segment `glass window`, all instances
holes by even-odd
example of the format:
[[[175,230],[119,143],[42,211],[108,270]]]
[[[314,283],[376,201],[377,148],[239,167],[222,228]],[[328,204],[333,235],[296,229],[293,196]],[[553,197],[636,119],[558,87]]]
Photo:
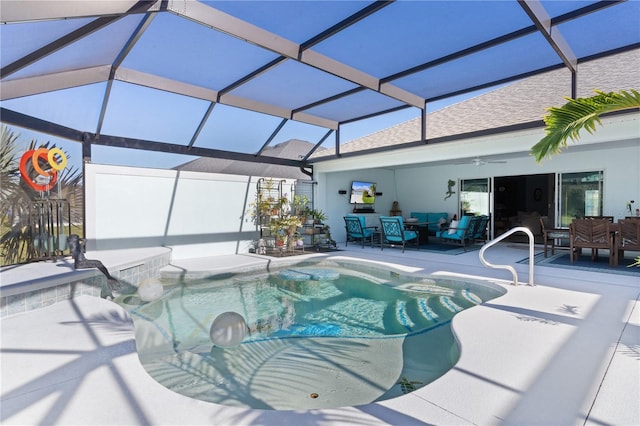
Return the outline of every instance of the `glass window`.
[[[462,214],[485,215],[489,215],[489,211],[490,187],[488,178],[483,178],[481,179],[466,179],[461,181],[460,186],[461,190],[460,195],[460,205]]]
[[[585,216],[601,216],[603,213],[603,171],[594,171],[592,172],[566,173],[561,173],[559,179],[560,185],[559,198],[560,212],[560,227],[568,227],[572,220],[576,218],[581,218]]]

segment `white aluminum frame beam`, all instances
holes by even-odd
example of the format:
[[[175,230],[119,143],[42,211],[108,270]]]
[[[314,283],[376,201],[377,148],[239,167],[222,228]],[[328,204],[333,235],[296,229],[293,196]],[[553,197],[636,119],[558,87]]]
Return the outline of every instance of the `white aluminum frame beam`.
[[[300,44],[291,41],[251,24],[201,3],[191,0],[187,0],[183,3],[177,4],[171,3],[167,9],[179,16],[183,16],[193,21],[242,40],[326,72],[353,83],[379,92],[402,102],[418,108],[424,108],[424,99],[391,85],[385,85],[385,91],[381,90],[380,79],[310,50],[302,50]]]
[[[54,1],[48,0],[2,0],[2,4],[0,8],[0,21],[4,23],[7,22],[22,22],[64,19],[122,15],[128,13],[130,9],[138,3],[138,0],[93,0],[89,1],[67,0],[58,0]],[[150,5],[145,10],[137,13],[143,13],[155,11],[159,11],[161,2],[160,0],[149,1]]]
[[[535,25],[572,73],[577,72],[577,58],[560,32],[557,28],[551,26],[551,19],[539,0],[518,0],[520,5],[534,23]]]

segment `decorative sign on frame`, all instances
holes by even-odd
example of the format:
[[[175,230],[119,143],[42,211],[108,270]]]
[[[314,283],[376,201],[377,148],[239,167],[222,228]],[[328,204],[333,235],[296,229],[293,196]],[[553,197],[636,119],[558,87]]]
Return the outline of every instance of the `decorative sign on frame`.
[[[21,176],[26,183],[33,189],[40,192],[50,191],[56,183],[58,178],[58,172],[63,170],[67,164],[67,155],[59,148],[53,148],[49,149],[43,147],[29,150],[22,155],[19,166]]]

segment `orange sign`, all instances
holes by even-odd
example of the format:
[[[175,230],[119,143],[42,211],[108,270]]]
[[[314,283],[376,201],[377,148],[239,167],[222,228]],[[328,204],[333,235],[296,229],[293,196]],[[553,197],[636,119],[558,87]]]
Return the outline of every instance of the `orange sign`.
[[[57,181],[58,175],[58,171],[62,171],[67,166],[67,158],[64,152],[59,148],[40,148],[26,151],[21,158],[19,168],[21,176],[24,180],[32,189],[42,192],[51,190]],[[48,183],[38,183],[38,177],[49,178]],[[32,178],[33,172],[38,174]],[[31,167],[29,167],[29,161],[31,161]]]

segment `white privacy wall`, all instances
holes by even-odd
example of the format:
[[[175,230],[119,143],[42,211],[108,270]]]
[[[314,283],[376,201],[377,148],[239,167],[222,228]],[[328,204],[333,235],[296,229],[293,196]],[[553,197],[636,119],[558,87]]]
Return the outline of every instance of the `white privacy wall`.
[[[248,252],[250,244],[258,235],[249,215],[249,205],[255,198],[257,177],[101,165],[87,164],[85,168],[86,190],[86,227],[87,245],[89,249],[99,250],[158,246],[171,247],[173,259]]]

